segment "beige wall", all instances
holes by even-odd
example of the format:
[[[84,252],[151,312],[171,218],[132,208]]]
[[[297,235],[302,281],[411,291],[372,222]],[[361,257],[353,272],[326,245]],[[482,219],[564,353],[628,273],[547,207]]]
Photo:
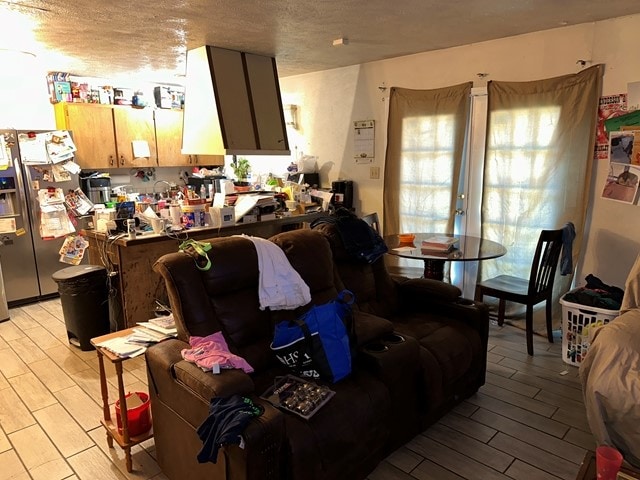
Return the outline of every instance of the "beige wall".
[[[375,165],[384,169],[387,106],[389,90],[381,91],[379,85],[429,89],[471,81],[477,86],[484,86],[488,80],[526,81],[579,72],[578,60],[606,64],[603,94],[626,92],[627,82],[640,81],[640,68],[634,39],[640,29],[640,15],[601,22],[568,27],[460,47],[281,79],[282,95],[295,97],[299,101],[301,130],[306,142],[304,153],[318,156],[324,183],[340,178],[354,180],[356,187],[356,208],[360,213],[382,212],[382,177],[378,180],[370,179],[369,165],[357,165],[352,158],[353,146],[352,122],[358,120],[376,120]],[[607,162],[600,161],[594,170],[586,242],[576,276],[576,284],[583,285],[586,274],[593,273],[607,283],[622,286],[633,262],[640,249],[640,222],[635,222],[635,215],[640,216],[640,206],[631,206],[599,198],[607,172]],[[488,73],[487,77],[480,79],[477,73]]]

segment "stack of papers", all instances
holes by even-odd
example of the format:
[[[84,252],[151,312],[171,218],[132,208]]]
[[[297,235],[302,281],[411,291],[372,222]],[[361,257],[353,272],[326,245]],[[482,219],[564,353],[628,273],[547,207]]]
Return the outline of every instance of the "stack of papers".
[[[421,242],[421,248],[423,253],[428,252],[448,252],[455,248],[456,244],[458,243],[459,239],[455,237],[443,236],[434,236],[426,239]]]
[[[139,326],[132,329],[134,332],[129,335],[115,338],[96,344],[123,358],[130,358],[143,354],[148,346],[177,336],[177,330],[172,315],[152,319],[147,322],[138,322]]]
[[[144,346],[133,344],[128,342],[128,336],[126,337],[118,337],[99,343],[98,346],[102,347],[120,357],[125,358],[132,358],[142,354],[146,351],[146,347]]]

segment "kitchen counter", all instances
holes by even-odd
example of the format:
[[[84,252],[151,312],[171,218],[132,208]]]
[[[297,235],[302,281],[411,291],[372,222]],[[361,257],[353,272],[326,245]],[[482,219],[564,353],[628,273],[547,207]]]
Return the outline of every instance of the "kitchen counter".
[[[89,260],[91,264],[105,266],[110,274],[111,286],[115,292],[111,306],[118,306],[122,308],[111,308],[111,323],[117,325],[119,329],[135,326],[137,322],[146,321],[154,316],[155,299],[167,304],[165,288],[160,276],[152,270],[152,266],[159,257],[165,254],[177,251],[180,244],[188,238],[204,242],[217,237],[243,234],[265,238],[268,238],[278,233],[303,227],[317,218],[324,216],[325,212],[283,217],[278,219],[219,228],[202,227],[176,232],[170,236],[151,232],[139,233],[135,239],[130,240],[123,236],[110,237],[106,234],[90,230],[86,233],[89,243]]]

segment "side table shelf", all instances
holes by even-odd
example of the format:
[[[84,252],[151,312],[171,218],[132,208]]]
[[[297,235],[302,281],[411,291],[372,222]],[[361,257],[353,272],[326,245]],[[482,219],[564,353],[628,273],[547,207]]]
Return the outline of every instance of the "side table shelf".
[[[98,356],[101,392],[103,404],[103,418],[100,422],[106,430],[108,447],[113,448],[113,439],[125,451],[127,472],[132,472],[131,447],[153,437],[153,428],[143,434],[134,436],[129,436],[128,413],[123,378],[123,364],[128,358],[119,357],[106,349],[97,345],[107,340],[114,338],[123,337],[131,334],[134,331],[130,328],[91,339],[91,344],[95,347]],[[107,382],[104,361],[105,358],[114,365],[117,377],[119,402],[120,405],[122,432],[119,431],[116,421],[112,420],[111,415],[111,411],[109,403]]]

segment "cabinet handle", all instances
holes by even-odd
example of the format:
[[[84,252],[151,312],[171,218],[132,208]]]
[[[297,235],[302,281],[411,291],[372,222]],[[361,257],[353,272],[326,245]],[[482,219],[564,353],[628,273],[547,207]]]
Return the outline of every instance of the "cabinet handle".
[[[195,163],[197,166],[198,162],[199,164],[198,155],[193,156],[195,157]]]
[[[114,160],[113,155],[109,155],[109,165],[112,166],[114,165]]]
[[[188,163],[191,164],[192,164],[192,157],[190,154],[188,157]]]
[[[120,164],[123,165],[125,164],[125,159],[123,155],[121,155],[120,158]]]

